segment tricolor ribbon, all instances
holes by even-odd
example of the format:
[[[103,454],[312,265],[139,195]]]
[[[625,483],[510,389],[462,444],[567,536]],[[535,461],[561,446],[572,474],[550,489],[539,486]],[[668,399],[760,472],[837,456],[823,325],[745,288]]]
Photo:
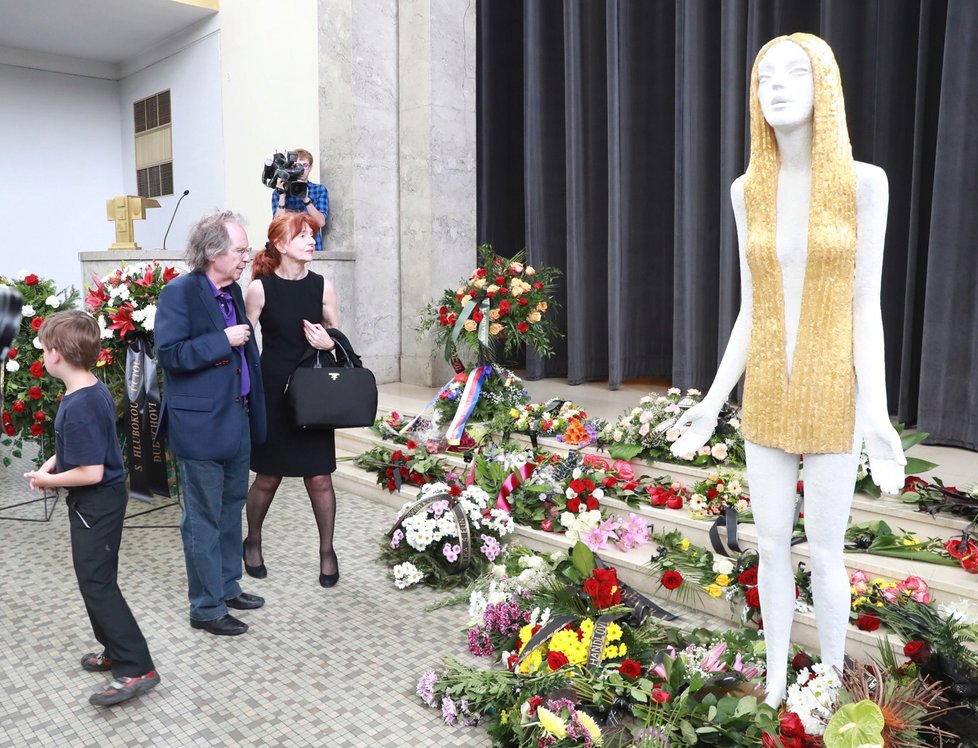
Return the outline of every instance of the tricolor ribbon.
[[[524,463],[515,471],[507,477],[502,486],[497,497],[497,508],[510,512],[511,507],[508,501],[508,496],[528,478],[531,476],[538,465],[533,461]]]
[[[489,364],[475,368],[470,372],[458,404],[455,415],[447,431],[446,438],[450,445],[459,445],[465,424],[477,404],[485,379],[492,374],[492,368]]]

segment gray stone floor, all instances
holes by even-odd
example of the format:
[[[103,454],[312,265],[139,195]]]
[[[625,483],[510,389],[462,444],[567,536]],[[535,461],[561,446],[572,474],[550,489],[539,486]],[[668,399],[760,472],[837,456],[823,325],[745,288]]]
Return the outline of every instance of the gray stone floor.
[[[152,693],[108,710],[88,705],[87,696],[107,682],[107,674],[83,672],[78,657],[96,648],[71,567],[65,504],[59,502],[49,523],[0,521],[0,746],[340,746],[485,746],[490,743],[482,728],[448,727],[413,694],[418,675],[448,654],[459,656],[466,650],[461,624],[466,611],[458,606],[427,613],[423,607],[441,596],[426,589],[397,591],[377,559],[376,537],[391,523],[393,510],[349,494],[339,495],[336,544],[342,576],[338,586],[327,591],[318,586],[318,546],[315,527],[301,481],[286,478],[266,522],[265,556],[270,575],[264,580],[243,579],[244,590],[267,597],[264,609],[239,613],[252,627],[246,635],[226,639],[188,628],[183,552],[177,528],[126,529],[119,580],[147,638],[163,682]],[[0,470],[0,507],[30,498],[24,483],[10,470]],[[180,510],[174,507],[139,518],[144,522],[176,524]],[[42,517],[41,504],[0,512],[0,516]],[[131,512],[146,507],[132,501]]]

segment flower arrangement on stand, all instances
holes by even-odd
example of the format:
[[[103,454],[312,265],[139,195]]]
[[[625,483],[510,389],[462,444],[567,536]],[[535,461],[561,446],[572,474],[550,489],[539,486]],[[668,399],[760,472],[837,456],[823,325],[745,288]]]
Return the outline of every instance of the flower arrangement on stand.
[[[0,373],[0,388],[3,396],[2,421],[3,434],[0,441],[6,452],[3,457],[4,466],[9,466],[12,458],[23,457],[23,439],[35,442],[41,447],[35,459],[38,465],[54,451],[54,420],[64,387],[61,381],[49,375],[44,368],[41,344],[37,336],[44,319],[57,311],[73,307],[78,299],[78,293],[72,288],[58,290],[53,282],[22,269],[16,279],[0,278],[0,284],[14,289],[22,298],[21,323]]]
[[[515,528],[509,513],[492,505],[489,494],[474,484],[463,489],[443,483],[432,483],[423,486],[418,499],[404,504],[392,529],[381,542],[382,555],[391,567],[395,585],[401,589],[423,582],[430,586],[441,589],[466,585],[483,574],[489,565],[502,555],[505,539]]]
[[[742,467],[745,463],[743,438],[740,432],[739,409],[727,403],[721,412],[716,429],[707,444],[694,455],[688,455],[685,460],[679,460],[670,452],[670,446],[682,433],[677,425],[683,412],[697,403],[703,394],[697,389],[688,389],[685,394],[678,388],[670,388],[665,395],[650,394],[640,399],[639,405],[620,416],[617,421],[606,424],[599,435],[600,444],[607,448],[612,457],[629,460],[639,456],[648,461],[662,461],[676,463],[691,463],[696,466],[717,466]]]
[[[163,287],[181,274],[173,267],[163,265],[155,261],[116,268],[102,278],[92,277],[93,285],[86,288],[85,307],[98,321],[104,343],[103,353],[98,365],[100,373],[118,406],[125,401],[125,373],[127,352],[133,339],[145,337],[152,345],[158,299]]]
[[[491,428],[498,420],[500,415],[521,407],[529,400],[529,395],[524,388],[523,383],[512,371],[498,366],[491,365],[482,383],[482,388],[473,409],[468,417],[468,422],[489,423]],[[457,411],[469,377],[469,373],[461,372],[442,388],[435,402],[435,423],[444,429],[451,423]]]

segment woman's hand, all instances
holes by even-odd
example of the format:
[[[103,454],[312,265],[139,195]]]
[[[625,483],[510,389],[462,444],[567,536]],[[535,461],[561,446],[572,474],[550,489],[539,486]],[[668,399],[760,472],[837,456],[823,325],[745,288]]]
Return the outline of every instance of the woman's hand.
[[[887,418],[883,419],[870,419],[865,427],[863,436],[865,440],[871,476],[878,487],[884,492],[890,494],[899,494],[904,484],[906,459],[900,437]]]
[[[318,350],[331,351],[335,348],[335,343],[320,323],[312,323],[306,320],[302,320],[304,334],[310,346]]]
[[[701,402],[685,411],[676,422],[675,428],[683,429],[684,424],[689,424],[678,439],[671,445],[670,449],[673,455],[681,459],[688,459],[706,444],[716,428],[719,412],[705,402]]]

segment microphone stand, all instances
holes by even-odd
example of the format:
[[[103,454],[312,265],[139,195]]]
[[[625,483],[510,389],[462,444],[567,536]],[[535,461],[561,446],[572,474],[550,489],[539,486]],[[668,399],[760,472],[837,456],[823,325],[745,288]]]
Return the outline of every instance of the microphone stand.
[[[164,238],[162,245],[162,249],[165,250],[166,248],[166,242],[167,238],[178,208],[179,208],[180,202],[190,193],[189,189],[185,189],[183,193],[178,200],[165,233]]]

